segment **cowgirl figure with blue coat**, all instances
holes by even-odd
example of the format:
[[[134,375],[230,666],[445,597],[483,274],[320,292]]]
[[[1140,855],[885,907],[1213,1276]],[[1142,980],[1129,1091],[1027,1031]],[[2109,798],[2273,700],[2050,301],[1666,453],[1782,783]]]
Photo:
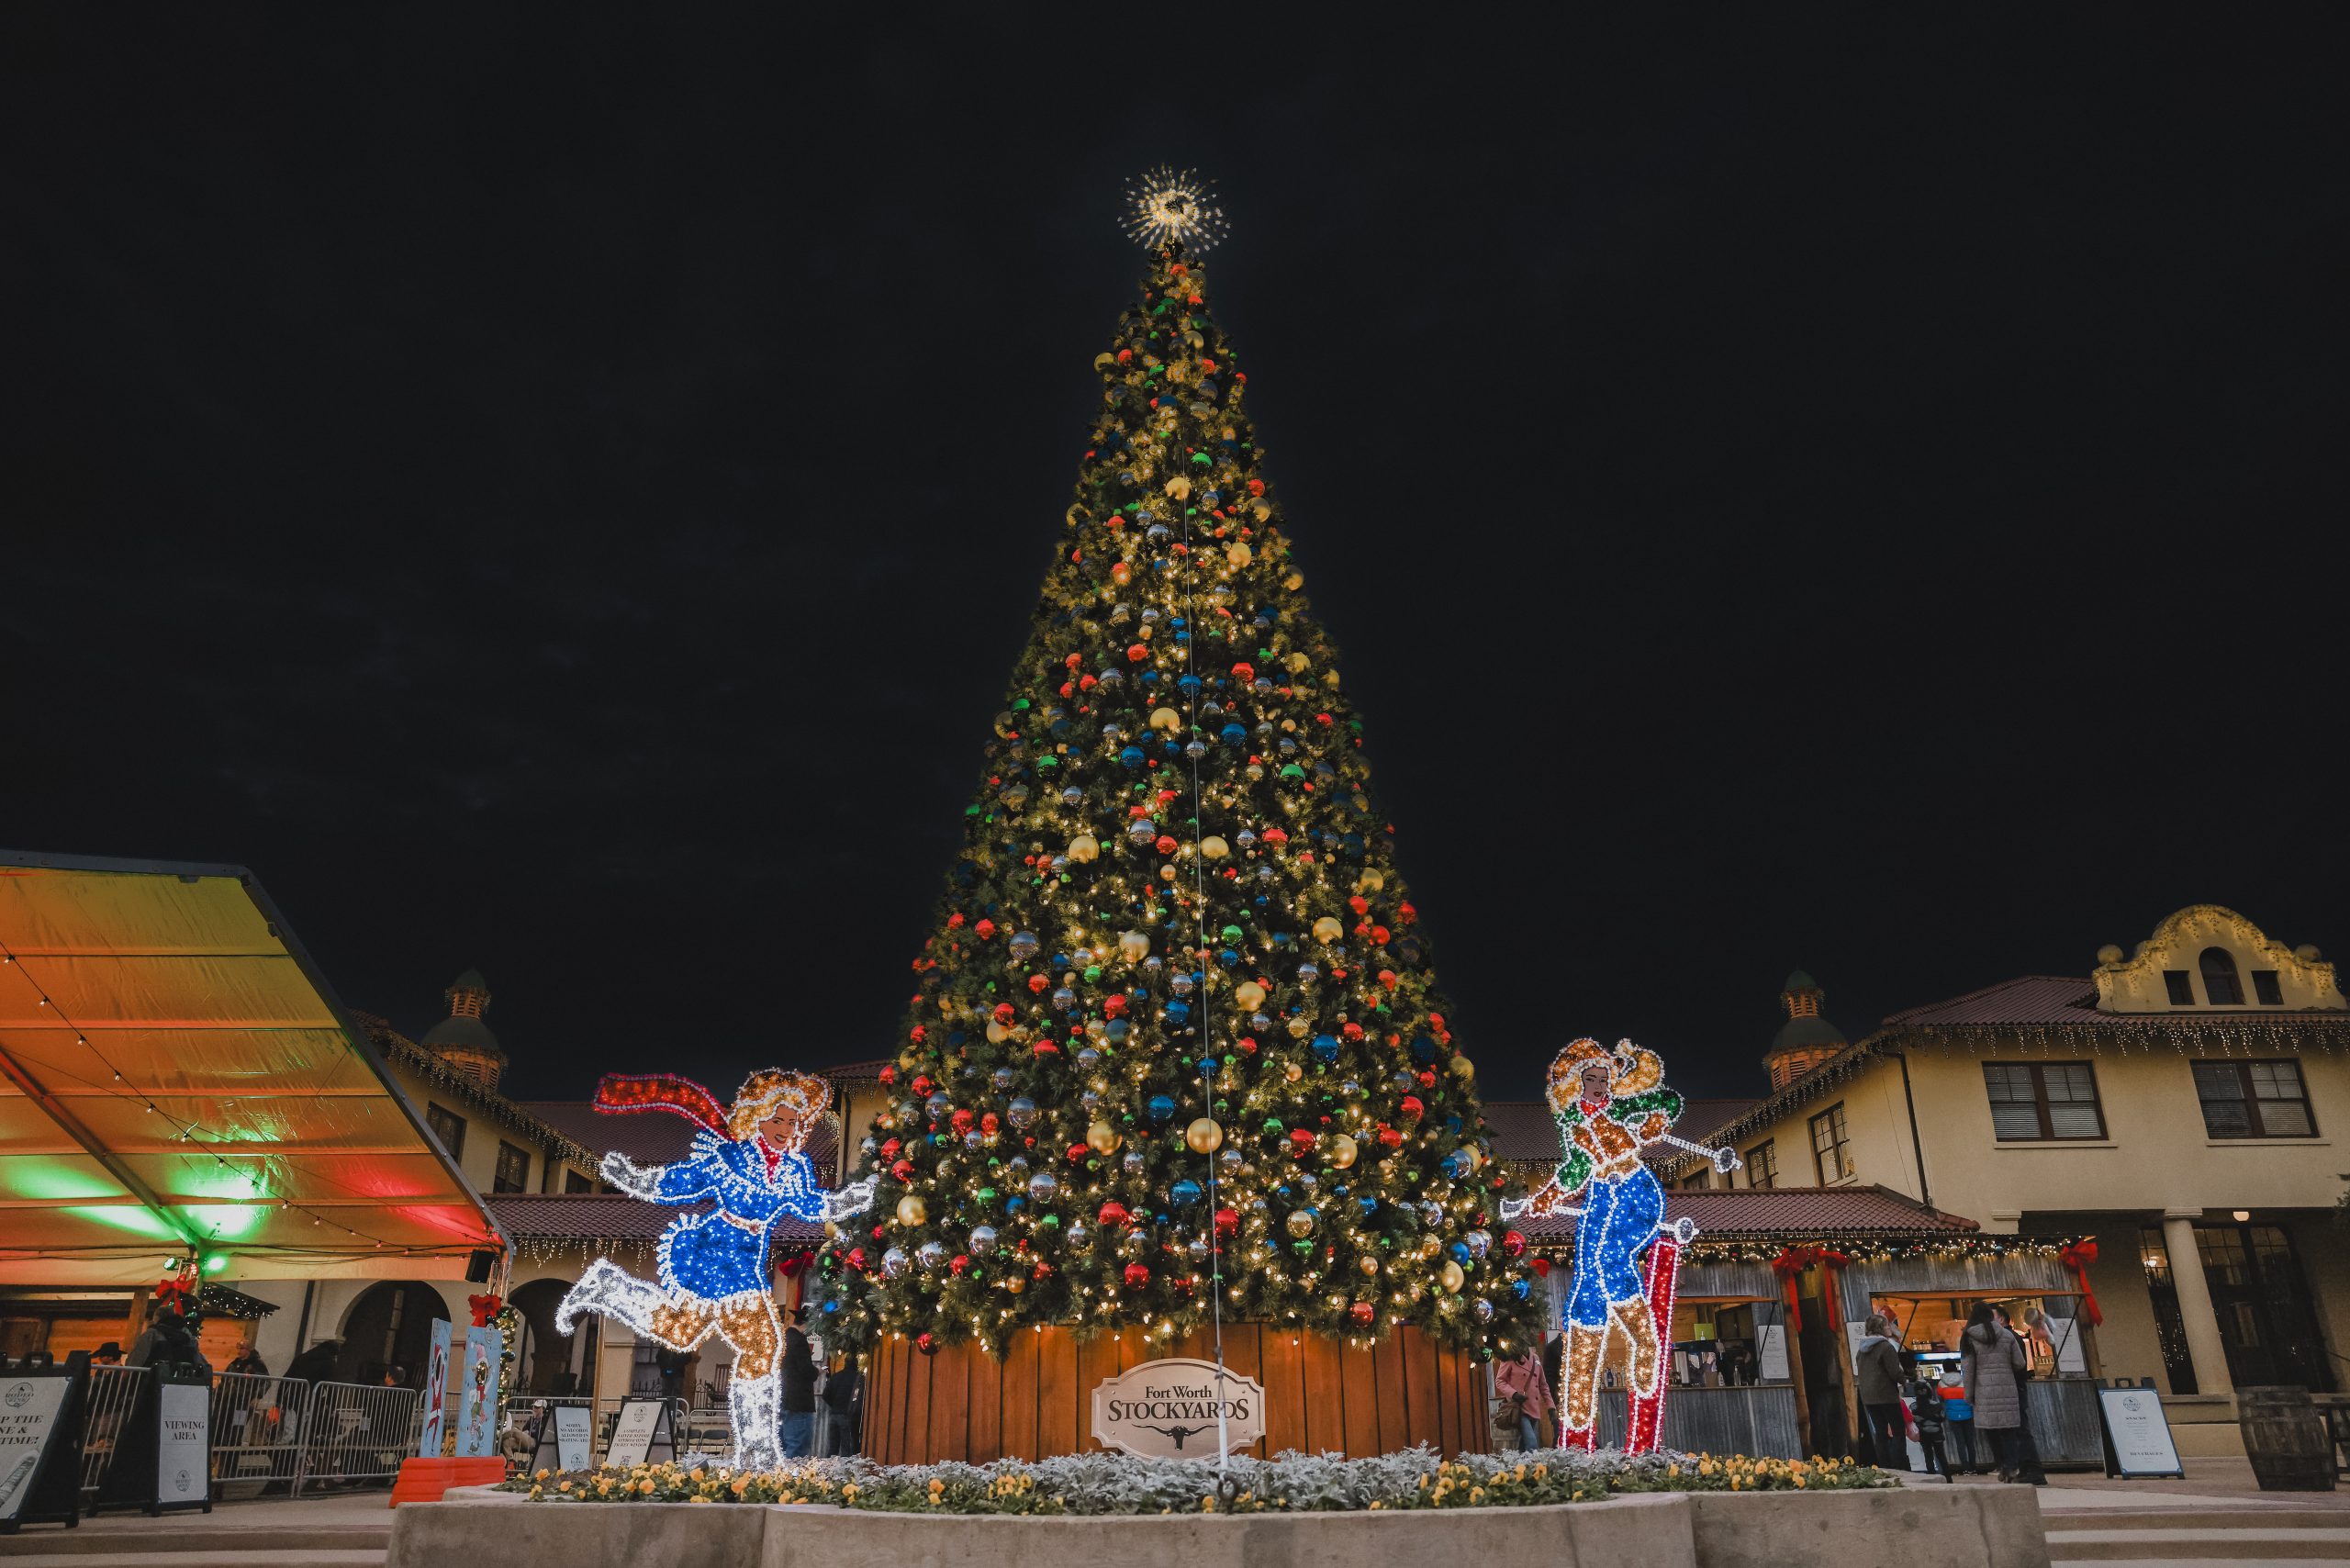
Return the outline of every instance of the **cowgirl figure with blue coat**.
[[[698,1085],[665,1075],[607,1077],[599,1087],[596,1107],[606,1112],[660,1110],[687,1116],[699,1126],[687,1159],[666,1166],[640,1166],[617,1150],[605,1154],[601,1172],[617,1189],[645,1201],[672,1204],[715,1202],[711,1212],[681,1215],[666,1227],[658,1246],[657,1285],[631,1274],[607,1258],[596,1259],[556,1311],[556,1327],[567,1335],[581,1312],[597,1311],[674,1350],[690,1350],[715,1333],[737,1352],[727,1391],[739,1468],[767,1470],[781,1462],[778,1361],[783,1336],[771,1291],[770,1228],[785,1214],[807,1221],[841,1219],[870,1205],[870,1182],[827,1193],[803,1151],[831,1097],[830,1083],[810,1074],[767,1070],[748,1078],[729,1110]]]
[[[1528,1198],[1504,1202],[1503,1215],[1577,1215],[1574,1275],[1564,1310],[1562,1423],[1569,1433],[1588,1434],[1593,1429],[1600,1376],[1608,1366],[1621,1366],[1636,1399],[1654,1396],[1662,1372],[1662,1345],[1636,1260],[1656,1242],[1663,1227],[1664,1191],[1641,1157],[1644,1147],[1659,1143],[1695,1149],[1670,1133],[1684,1104],[1682,1096],[1663,1085],[1663,1069],[1657,1054],[1623,1040],[1611,1051],[1588,1037],[1573,1041],[1555,1059],[1549,1072],[1548,1097],[1561,1130],[1565,1158],[1551,1182]]]

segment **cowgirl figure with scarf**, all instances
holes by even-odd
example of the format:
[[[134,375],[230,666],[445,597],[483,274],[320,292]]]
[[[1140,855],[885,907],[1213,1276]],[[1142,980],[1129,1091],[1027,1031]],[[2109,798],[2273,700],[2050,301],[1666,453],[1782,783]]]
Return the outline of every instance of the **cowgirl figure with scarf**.
[[[1574,1274],[1563,1314],[1565,1340],[1562,1425],[1572,1433],[1591,1432],[1601,1372],[1620,1365],[1635,1397],[1654,1396],[1662,1372],[1662,1347],[1635,1260],[1655,1242],[1662,1227],[1664,1199],[1661,1184],[1640,1158],[1644,1146],[1666,1140],[1684,1104],[1681,1095],[1663,1086],[1662,1062],[1655,1053],[1623,1040],[1611,1051],[1583,1037],[1569,1044],[1550,1068],[1548,1093],[1567,1156],[1551,1182],[1526,1199],[1504,1201],[1503,1215],[1578,1214]]]
[[[699,1125],[687,1159],[666,1166],[640,1166],[617,1150],[605,1154],[601,1173],[619,1189],[644,1201],[678,1205],[714,1200],[715,1209],[673,1220],[659,1239],[657,1286],[599,1257],[556,1309],[555,1327],[567,1335],[581,1312],[597,1311],[677,1350],[690,1350],[715,1333],[737,1352],[727,1393],[740,1469],[769,1469],[781,1462],[779,1359],[784,1338],[771,1292],[770,1228],[786,1214],[808,1221],[841,1219],[870,1205],[869,1181],[828,1193],[820,1185],[803,1148],[831,1097],[830,1083],[810,1074],[767,1070],[746,1079],[732,1108],[723,1110],[700,1086],[663,1075],[608,1076],[598,1088],[597,1108],[608,1112],[661,1110],[686,1116]]]

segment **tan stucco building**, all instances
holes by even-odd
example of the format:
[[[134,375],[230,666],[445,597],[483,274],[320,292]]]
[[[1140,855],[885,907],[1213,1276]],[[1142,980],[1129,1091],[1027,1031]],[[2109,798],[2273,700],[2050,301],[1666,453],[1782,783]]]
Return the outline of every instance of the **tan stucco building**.
[[[2350,1158],[2334,1139],[2350,1129],[2350,1014],[2331,966],[2311,948],[2287,949],[2233,911],[2200,904],[2173,913],[2130,954],[2108,946],[2088,977],[2028,976],[1888,1017],[1876,1032],[1786,1074],[1769,1096],[1713,1131],[1745,1156],[1745,1169],[1725,1179],[1690,1159],[1667,1172],[1678,1185],[1879,1186],[1979,1224],[1985,1233],[2094,1238],[2098,1256],[2084,1271],[2105,1320],[2079,1336],[2089,1375],[2154,1381],[2185,1452],[2239,1452],[2231,1390],[2267,1383],[2335,1390],[2350,1343],[2350,1254],[2335,1219]],[[1909,1336],[1913,1346],[1942,1331],[1938,1307],[1927,1303]],[[2077,1304],[2051,1295],[2046,1305],[2061,1339]]]

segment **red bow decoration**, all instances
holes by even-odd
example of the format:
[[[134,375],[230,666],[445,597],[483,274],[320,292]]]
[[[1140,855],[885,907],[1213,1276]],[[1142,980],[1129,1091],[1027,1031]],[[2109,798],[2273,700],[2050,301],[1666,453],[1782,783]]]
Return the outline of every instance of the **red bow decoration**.
[[[472,1326],[487,1327],[504,1305],[501,1296],[492,1294],[468,1295],[468,1302],[472,1316]]]
[[[1788,1311],[1788,1324],[1798,1334],[1803,1327],[1798,1294],[1798,1279],[1810,1266],[1818,1265],[1830,1272],[1841,1270],[1852,1262],[1848,1254],[1817,1246],[1796,1246],[1785,1249],[1771,1261],[1771,1269],[1783,1282]],[[1835,1281],[1823,1280],[1822,1302],[1831,1328],[1841,1320],[1835,1305]]]
[[[2096,1238],[2090,1238],[2072,1243],[2059,1256],[2059,1261],[2072,1271],[2079,1290],[2081,1316],[2093,1327],[2102,1326],[2103,1318],[2087,1274],[2087,1267],[2098,1260],[2098,1249]]]
[[[782,1256],[775,1260],[776,1271],[787,1279],[795,1278],[810,1265],[815,1255],[812,1250],[802,1250],[792,1254]]]
[[[155,1288],[154,1296],[157,1305],[182,1315],[185,1314],[192,1303],[199,1277],[197,1268],[193,1263],[181,1266],[175,1273],[162,1280]]]

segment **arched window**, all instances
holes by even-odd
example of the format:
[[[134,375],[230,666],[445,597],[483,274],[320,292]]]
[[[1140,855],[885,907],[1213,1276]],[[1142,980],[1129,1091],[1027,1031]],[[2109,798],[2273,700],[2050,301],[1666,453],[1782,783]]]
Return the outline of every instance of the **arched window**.
[[[2212,1005],[2242,1005],[2244,995],[2236,964],[2231,953],[2223,947],[2212,946],[2203,950],[2199,960],[2207,1002]]]

